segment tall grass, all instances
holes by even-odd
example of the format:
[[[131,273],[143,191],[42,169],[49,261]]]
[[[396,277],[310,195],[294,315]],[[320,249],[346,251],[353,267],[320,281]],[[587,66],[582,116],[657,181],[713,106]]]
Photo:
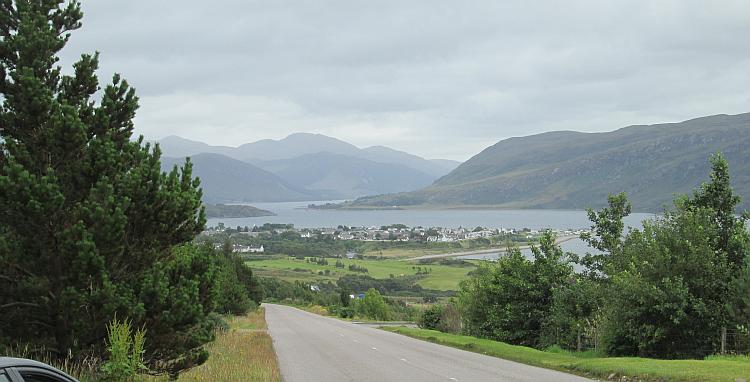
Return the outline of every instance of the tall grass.
[[[72,376],[82,382],[94,382],[100,379],[98,373],[101,360],[94,358],[90,358],[76,359],[70,354],[62,358],[53,356],[51,352],[37,348],[32,349],[27,345],[0,348],[0,352],[3,356],[30,359],[38,361],[52,366]]]
[[[265,312],[262,307],[244,316],[230,318],[230,329],[219,334],[214,342],[208,346],[210,357],[206,363],[180,375],[178,381],[236,381],[281,382],[281,376],[271,337],[266,331]]]

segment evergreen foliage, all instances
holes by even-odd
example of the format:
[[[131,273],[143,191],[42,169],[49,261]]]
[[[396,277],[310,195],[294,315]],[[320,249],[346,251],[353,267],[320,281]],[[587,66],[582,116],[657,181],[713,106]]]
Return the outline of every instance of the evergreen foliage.
[[[134,326],[147,329],[146,360],[174,371],[206,359],[201,346],[212,338],[213,323],[208,314],[215,308],[214,294],[225,287],[214,285],[215,266],[211,251],[180,245],[191,241],[205,225],[198,179],[193,178],[190,161],[165,173],[160,168],[160,149],[143,143],[143,137],[133,140],[133,119],[139,104],[133,88],[118,74],[102,88],[96,75],[99,53],[82,55],[68,75],[57,64],[59,55],[73,31],[81,27],[82,14],[79,2],[4,0],[0,5],[0,205],[0,308],[0,345],[25,344],[60,355],[73,354],[80,356],[103,354],[107,325],[115,316],[128,318]],[[230,284],[252,278],[250,273],[226,274],[219,269],[221,283]]]

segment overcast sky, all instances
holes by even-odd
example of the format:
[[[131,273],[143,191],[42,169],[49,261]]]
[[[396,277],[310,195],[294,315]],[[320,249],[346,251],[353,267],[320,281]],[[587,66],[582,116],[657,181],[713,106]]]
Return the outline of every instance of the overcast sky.
[[[172,134],[213,144],[236,145],[265,138],[280,139],[293,132],[318,132],[361,146],[385,145],[430,158],[466,159],[501,139],[553,130],[608,131],[627,125],[677,121],[710,114],[750,112],[750,7],[748,1],[436,1],[357,1],[85,0],[83,28],[75,33],[63,56],[66,64],[83,52],[101,51],[102,80],[109,80],[114,72],[121,73],[137,90],[142,103],[137,119],[137,132],[153,140]]]

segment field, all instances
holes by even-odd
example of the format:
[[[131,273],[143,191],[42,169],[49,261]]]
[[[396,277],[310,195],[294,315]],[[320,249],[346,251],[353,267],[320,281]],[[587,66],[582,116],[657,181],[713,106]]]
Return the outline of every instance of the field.
[[[308,282],[330,281],[334,282],[340,277],[347,274],[358,275],[366,275],[379,279],[417,274],[419,266],[423,271],[429,272],[416,283],[424,288],[438,290],[456,290],[460,281],[466,279],[469,272],[475,268],[471,266],[451,266],[435,264],[424,265],[412,262],[389,259],[379,260],[354,260],[342,259],[345,268],[335,268],[336,259],[327,259],[329,265],[322,265],[295,258],[285,257],[281,258],[247,262],[257,276],[270,276],[292,281],[298,280]],[[349,265],[355,265],[368,269],[367,273],[357,272],[349,270]],[[325,274],[326,269],[329,273]]]
[[[208,346],[210,357],[206,363],[184,373],[180,374],[178,381],[256,381],[260,382],[271,381],[281,381],[281,376],[271,337],[266,331],[265,312],[262,307],[244,317],[234,317],[229,321],[230,327],[229,331],[218,334],[217,339]]]
[[[542,351],[526,347],[510,345],[505,343],[472,337],[442,333],[437,331],[399,327],[391,327],[383,329],[393,332],[428,341],[531,365],[570,372],[591,377],[613,379],[608,377],[614,374],[617,380],[623,376],[628,376],[628,380],[693,382],[702,381],[714,382],[742,380],[750,377],[750,357],[710,357],[705,360],[658,360],[632,357],[604,358],[591,353],[578,354],[564,351],[552,352]]]

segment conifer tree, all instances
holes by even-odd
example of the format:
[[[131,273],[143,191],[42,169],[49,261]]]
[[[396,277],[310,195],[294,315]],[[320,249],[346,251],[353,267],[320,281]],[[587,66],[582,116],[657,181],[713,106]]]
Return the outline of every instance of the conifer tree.
[[[172,287],[167,280],[155,280],[160,292],[145,296],[145,283],[156,273],[155,268],[174,259],[174,246],[191,240],[205,225],[199,181],[193,178],[190,161],[166,174],[160,170],[160,149],[143,143],[143,137],[133,140],[133,119],[139,104],[134,89],[117,74],[102,90],[96,75],[99,53],[82,55],[67,75],[58,64],[58,54],[67,43],[72,31],[81,27],[82,13],[78,1],[46,0],[0,0],[0,202],[0,344],[29,343],[59,354],[95,351],[102,346],[107,324],[115,315],[145,324],[156,314],[144,300],[168,301]],[[189,331],[191,320],[172,317],[176,323],[169,331]]]

